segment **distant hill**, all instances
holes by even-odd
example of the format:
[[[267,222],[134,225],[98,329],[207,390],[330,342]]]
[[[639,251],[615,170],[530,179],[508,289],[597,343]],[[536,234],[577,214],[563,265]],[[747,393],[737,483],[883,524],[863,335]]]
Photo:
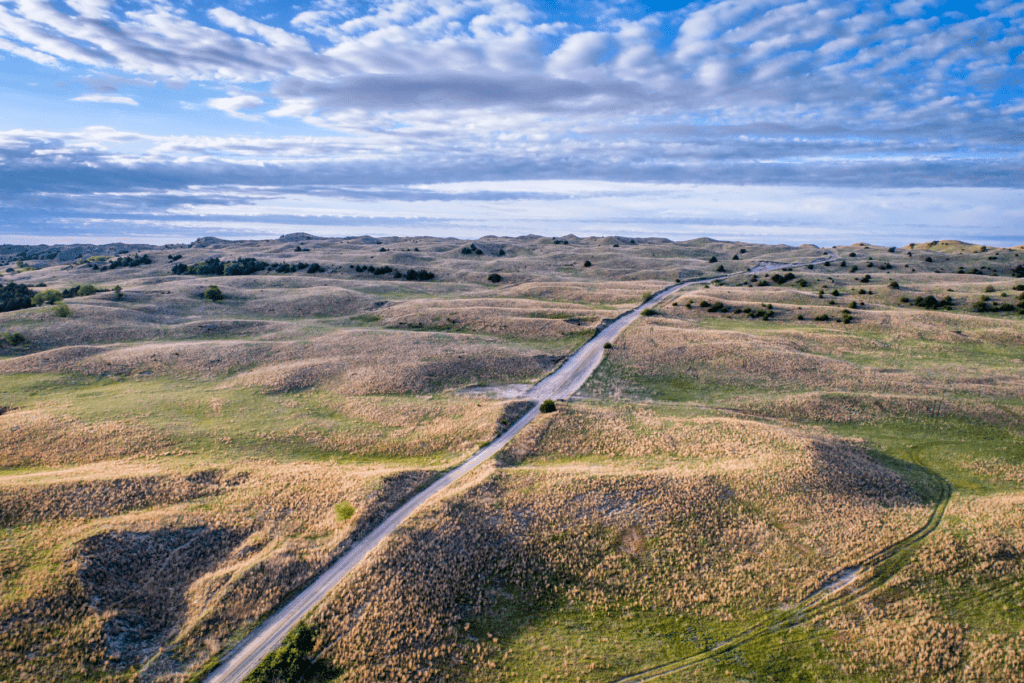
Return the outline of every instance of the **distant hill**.
[[[997,249],[999,247],[992,247],[963,242],[958,240],[937,240],[926,243],[912,243],[906,246],[905,249],[925,249],[938,252],[953,254],[975,253]],[[1024,248],[1024,244],[1020,247],[1013,247],[1016,249]]]

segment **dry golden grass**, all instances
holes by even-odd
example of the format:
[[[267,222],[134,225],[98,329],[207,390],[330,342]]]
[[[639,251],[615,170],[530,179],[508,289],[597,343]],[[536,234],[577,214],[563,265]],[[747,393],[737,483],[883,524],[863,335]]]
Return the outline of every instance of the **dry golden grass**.
[[[1021,680],[1024,675],[1024,634],[1014,625],[1024,582],[1024,530],[1020,523],[1024,498],[1019,492],[981,497],[955,496],[947,512],[948,522],[933,533],[904,570],[895,576],[880,598],[853,606],[829,620],[831,627],[840,629],[842,636],[835,641],[834,650],[849,660],[843,667],[845,673],[874,676],[890,681],[937,681],[953,683],[1010,682]]]
[[[69,680],[86,671],[130,672],[171,642],[178,646],[162,668],[181,672],[203,663],[224,641],[274,608],[282,597],[316,575],[354,539],[380,522],[384,515],[431,476],[431,472],[307,463],[278,465],[252,461],[236,469],[70,481],[51,484],[4,485],[3,496],[14,505],[7,537],[18,542],[0,548],[4,595],[0,603],[0,670],[15,678]],[[356,507],[355,517],[339,522],[333,505],[344,500]]]
[[[312,617],[324,654],[346,681],[412,681],[461,680],[502,668],[501,645],[479,627],[504,609],[543,611],[552,605],[596,613],[641,611],[730,621],[735,609],[772,609],[802,597],[833,571],[874,552],[918,527],[928,512],[896,476],[872,462],[856,443],[805,435],[794,430],[729,419],[664,420],[642,410],[614,411],[599,407],[572,405],[544,418],[533,434],[523,435],[525,465],[500,471],[417,519],[416,526],[403,529]],[[599,464],[533,465],[549,460],[591,456],[595,449],[607,458]],[[585,674],[591,665],[578,659],[569,671]],[[652,436],[644,430],[653,426],[670,436]],[[672,462],[659,458],[671,452]]]
[[[128,458],[150,458],[169,454],[173,446],[165,438],[133,420],[84,423],[69,417],[57,416],[45,410],[20,410],[7,413],[0,420],[0,469],[29,466],[58,466]]]
[[[379,310],[384,325],[407,329],[451,329],[495,336],[522,339],[551,340],[591,331],[601,317],[588,307],[573,305],[552,305],[530,300],[489,298],[475,299],[412,300],[398,303]]]
[[[239,375],[232,381],[233,385],[255,387],[273,391],[284,391],[324,385],[344,394],[421,393],[471,384],[499,384],[538,378],[553,368],[554,360],[551,356],[526,349],[484,342],[469,336],[435,333],[346,331],[329,335],[310,343],[290,346],[254,370]]]
[[[470,398],[448,397],[443,400],[393,400],[383,397],[368,396],[356,398],[339,396],[323,402],[323,407],[351,420],[347,426],[340,428],[335,421],[316,422],[311,420],[304,424],[287,430],[268,429],[255,434],[259,438],[284,444],[304,444],[328,452],[344,453],[349,456],[400,458],[426,457],[441,453],[463,453],[495,435],[500,407],[492,402],[479,402]]]
[[[665,287],[668,283],[662,280],[650,281],[602,282],[587,283],[557,282],[529,282],[501,289],[496,295],[504,297],[535,299],[556,302],[565,302],[589,305],[621,306],[639,303],[647,292],[656,291]]]
[[[1012,426],[1024,423],[1024,407],[1008,405],[981,404],[967,400],[928,396],[846,392],[842,393],[810,392],[779,396],[768,399],[743,399],[732,404],[741,409],[760,415],[799,421],[825,422],[858,424],[875,423],[896,418],[965,418],[985,424],[1001,426]]]
[[[193,378],[212,378],[246,370],[230,381],[229,386],[257,387],[270,391],[289,391],[321,385],[330,386],[343,393],[366,394],[424,392],[471,384],[496,384],[539,378],[553,367],[554,359],[546,354],[463,335],[387,331],[341,330],[308,341],[292,342],[221,341],[158,343],[111,347],[71,346],[0,361],[0,373],[39,372],[81,373],[91,375],[124,375],[150,373]]]
[[[761,387],[778,390],[863,391],[900,395],[959,391],[983,396],[1017,398],[1024,397],[1024,377],[1012,371],[998,372],[989,367],[966,368],[959,358],[930,362],[926,357],[915,363],[898,358],[900,339],[889,342],[847,338],[842,331],[835,334],[766,331],[762,333],[711,329],[696,326],[688,320],[641,319],[625,330],[607,357],[605,372],[630,378],[662,379],[676,377],[688,382]],[[831,355],[868,353],[881,352],[879,359],[869,363],[848,361]],[[886,348],[894,352],[889,359],[895,367],[886,367]]]

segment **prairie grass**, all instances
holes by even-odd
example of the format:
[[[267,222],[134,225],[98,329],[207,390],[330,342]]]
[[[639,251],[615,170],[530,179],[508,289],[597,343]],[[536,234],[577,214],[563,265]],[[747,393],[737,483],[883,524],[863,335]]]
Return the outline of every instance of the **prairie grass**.
[[[612,424],[611,408],[571,405],[544,419],[543,437],[525,436],[529,449],[521,466],[499,470],[401,532],[312,617],[324,655],[344,680],[523,680],[543,675],[549,680],[610,680],[657,658],[690,654],[730,629],[808,593],[826,576],[917,528],[929,510],[905,482],[871,460],[858,444],[805,435],[798,431],[727,419],[658,420],[658,427],[672,438],[652,445],[643,431],[654,415],[634,410]],[[593,457],[581,430],[594,432],[605,449]],[[718,444],[722,436],[727,446],[721,452],[702,454],[702,445]],[[696,436],[692,452],[678,450]],[[731,451],[727,445],[740,442],[747,447]]]
[[[41,260],[11,281],[123,286],[123,299],[108,291],[75,300],[68,319],[35,308],[0,314],[0,325],[28,340],[0,354],[0,680],[182,680],[232,643],[415,490],[515,420],[524,406],[456,393],[468,386],[536,381],[591,335],[596,326],[677,279],[710,273],[712,256],[732,274],[726,283],[686,291],[625,331],[583,393],[616,402],[570,402],[534,422],[489,466],[398,532],[314,614],[315,648],[344,680],[606,680],[705,650],[778,613],[836,573],[918,529],[938,498],[935,471],[958,488],[942,523],[879,589],[804,626],[780,630],[684,674],[686,680],[1016,681],[1024,678],[1020,587],[1024,321],[1014,314],[974,314],[968,305],[984,294],[1008,300],[1024,280],[1007,277],[1024,253],[918,246],[893,250],[861,244],[838,248],[831,264],[794,269],[791,281],[760,287],[747,270],[761,262],[817,258],[823,250],[720,242],[568,237],[479,239],[470,255],[456,239],[410,238],[229,242],[207,238],[179,251],[187,265],[212,257],[319,262],[322,273],[228,277],[173,276],[160,249],[150,265],[113,271]],[[356,273],[350,264],[429,269],[437,279],[417,283]],[[929,294],[954,301],[954,312],[925,311],[900,300]],[[211,283],[226,295],[218,304],[200,299]],[[850,310],[851,324],[812,321]],[[726,305],[731,312],[708,313],[700,300]],[[743,309],[768,309],[772,318],[752,320]]]
[[[434,474],[429,471],[314,463],[272,463],[249,461],[230,469],[192,469],[179,462],[155,475],[101,478],[76,481],[65,476],[55,483],[12,484],[8,478],[0,488],[6,506],[0,560],[3,569],[0,604],[0,669],[4,677],[74,681],[88,675],[127,676],[158,654],[163,668],[182,673],[200,664],[271,610],[283,597],[313,577],[357,537],[366,532]],[[343,502],[353,509],[348,519],[340,520],[334,507]]]
[[[329,388],[270,394],[255,389],[222,386],[219,382],[193,382],[154,377],[131,380],[60,375],[15,375],[0,394],[0,404],[20,407],[0,416],[0,432],[10,436],[0,443],[0,468],[40,469],[108,460],[141,460],[199,457],[228,462],[238,458],[311,459],[356,462],[400,461],[418,466],[444,464],[473,451],[478,443],[492,436],[505,408],[504,402],[449,394],[414,396],[347,396]]]

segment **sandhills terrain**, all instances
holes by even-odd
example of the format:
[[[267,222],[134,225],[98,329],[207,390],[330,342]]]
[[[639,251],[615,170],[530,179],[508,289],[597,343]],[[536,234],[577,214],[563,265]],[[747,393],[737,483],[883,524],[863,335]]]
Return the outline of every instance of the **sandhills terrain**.
[[[672,295],[624,330],[578,395],[532,422],[496,457],[402,527],[315,610],[250,680],[363,681],[1018,681],[1024,679],[1024,276],[1024,251],[940,241],[896,248],[862,244],[828,247],[630,238],[321,238],[299,233],[265,241],[200,240],[180,245],[0,246],[0,681],[200,681],[230,648],[409,497],[499,434],[523,412],[523,390],[551,372],[603,325],[676,281],[720,276]]]

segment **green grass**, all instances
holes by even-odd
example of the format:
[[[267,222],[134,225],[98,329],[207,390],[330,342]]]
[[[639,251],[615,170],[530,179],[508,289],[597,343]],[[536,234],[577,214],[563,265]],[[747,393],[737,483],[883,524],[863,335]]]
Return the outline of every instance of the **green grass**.
[[[411,467],[434,466],[446,463],[454,454],[441,452],[415,457],[383,450],[354,454],[319,448],[300,438],[265,439],[257,435],[271,430],[280,435],[295,427],[314,431],[370,433],[384,435],[404,429],[350,417],[334,407],[338,400],[326,391],[309,390],[268,395],[255,389],[219,387],[220,381],[186,381],[157,376],[135,379],[70,375],[19,374],[6,376],[0,395],[0,405],[29,409],[39,407],[89,423],[113,420],[134,420],[164,437],[173,445],[171,450],[185,450],[212,461],[236,461],[240,458],[269,458],[282,461],[331,459],[347,463],[392,461],[398,458]],[[414,397],[384,397],[382,401],[394,403],[398,409],[404,401],[420,401]]]
[[[1014,465],[1024,464],[1024,442],[1004,427],[987,425],[963,418],[947,418],[941,419],[919,418],[895,420],[874,424],[827,424],[828,430],[838,435],[863,438],[888,459],[886,464],[902,473],[906,473],[906,466],[897,463],[914,463],[933,470],[953,485],[955,489],[975,494],[981,494],[1016,489],[1016,485],[980,475],[966,468],[964,463],[973,460],[995,460]]]
[[[487,680],[533,681],[543,677],[569,676],[566,680],[611,681],[669,662],[693,657],[773,616],[761,613],[745,613],[728,622],[685,615],[667,615],[648,611],[598,610],[591,612],[577,608],[552,608],[535,611],[505,605],[471,626],[470,634],[486,642],[488,634],[497,637],[500,650],[508,654],[497,658],[498,666]],[[798,681],[831,680],[836,672],[823,645],[830,632],[805,625],[763,636],[686,672],[661,679],[667,681]]]

